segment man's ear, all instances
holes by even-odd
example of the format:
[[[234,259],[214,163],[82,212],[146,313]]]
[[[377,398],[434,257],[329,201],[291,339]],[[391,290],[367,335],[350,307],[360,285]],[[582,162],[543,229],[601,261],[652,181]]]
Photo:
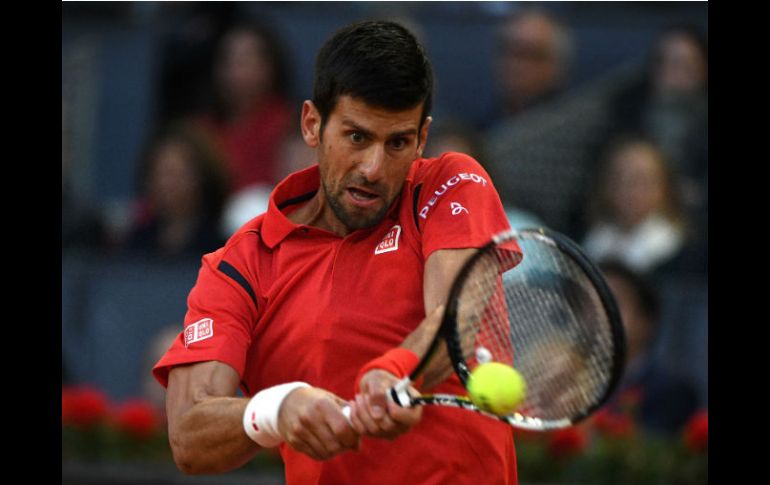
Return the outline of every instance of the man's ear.
[[[432,122],[432,117],[427,116],[424,121],[419,134],[419,144],[417,148],[418,156],[423,157],[423,152],[425,148],[428,136],[430,126]]]
[[[311,100],[305,100],[302,107],[301,120],[301,130],[303,138],[308,146],[315,149],[320,143],[321,139],[321,117],[319,112]]]

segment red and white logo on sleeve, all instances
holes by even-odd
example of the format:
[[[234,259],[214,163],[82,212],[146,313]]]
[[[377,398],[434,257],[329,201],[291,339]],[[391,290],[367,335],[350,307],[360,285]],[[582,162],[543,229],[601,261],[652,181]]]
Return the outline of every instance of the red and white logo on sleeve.
[[[213,319],[209,318],[205,318],[187,326],[184,331],[185,337],[185,346],[189,347],[190,344],[204,340],[213,337]]]
[[[446,193],[462,183],[471,182],[485,187],[489,186],[487,180],[483,177],[474,173],[460,173],[450,178],[438,189],[434,190],[433,194],[424,207],[420,210],[419,215],[422,219],[427,219],[428,214],[442,196]],[[451,209],[453,215],[457,215],[462,212],[468,213],[468,210],[457,202],[452,202]]]

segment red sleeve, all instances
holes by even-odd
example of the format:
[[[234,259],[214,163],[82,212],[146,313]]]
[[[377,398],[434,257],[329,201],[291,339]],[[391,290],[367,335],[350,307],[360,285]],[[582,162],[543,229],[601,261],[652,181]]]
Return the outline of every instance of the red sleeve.
[[[234,251],[226,252],[227,247],[204,256],[196,283],[188,297],[188,309],[184,321],[184,330],[154,367],[153,375],[165,388],[168,383],[168,375],[173,366],[208,361],[220,361],[233,367],[242,378],[244,370],[247,352],[251,344],[252,330],[258,317],[257,303],[255,283],[244,269]]]
[[[422,184],[418,204],[419,209],[418,216],[419,230],[422,236],[422,252],[425,259],[433,252],[440,249],[455,249],[479,247],[488,242],[495,233],[511,229],[498,194],[488,174],[477,161],[470,157],[459,153],[448,153],[428,164],[417,174],[415,184]],[[513,244],[510,248],[519,252],[518,246]]]

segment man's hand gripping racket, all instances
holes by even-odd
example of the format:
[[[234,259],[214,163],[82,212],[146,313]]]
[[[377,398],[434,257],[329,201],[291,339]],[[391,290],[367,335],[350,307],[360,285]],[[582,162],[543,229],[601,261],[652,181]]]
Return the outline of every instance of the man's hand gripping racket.
[[[625,357],[625,340],[618,310],[612,295],[599,271],[574,242],[556,232],[543,229],[525,229],[502,232],[473,254],[461,268],[451,288],[440,327],[416,368],[390,390],[390,398],[401,406],[436,405],[457,407],[477,412],[520,428],[543,431],[568,427],[584,419],[608,400],[621,378]],[[492,362],[515,368],[526,384],[526,395],[516,409],[505,414],[493,414],[490,408],[483,409],[469,397],[447,394],[414,395],[409,389],[421,376],[437,353],[443,340],[454,371],[467,390],[475,370],[481,365]],[[523,254],[523,261],[514,249],[517,242]],[[343,410],[349,417],[350,407]]]

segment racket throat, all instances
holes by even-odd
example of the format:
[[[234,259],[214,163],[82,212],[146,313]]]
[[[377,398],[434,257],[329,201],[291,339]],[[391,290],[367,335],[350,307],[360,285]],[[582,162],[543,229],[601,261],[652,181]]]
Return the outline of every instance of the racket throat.
[[[390,391],[390,396],[393,401],[397,404],[402,407],[411,407],[411,402],[412,396],[409,394],[408,389],[412,382],[409,377],[405,377],[392,387]]]

